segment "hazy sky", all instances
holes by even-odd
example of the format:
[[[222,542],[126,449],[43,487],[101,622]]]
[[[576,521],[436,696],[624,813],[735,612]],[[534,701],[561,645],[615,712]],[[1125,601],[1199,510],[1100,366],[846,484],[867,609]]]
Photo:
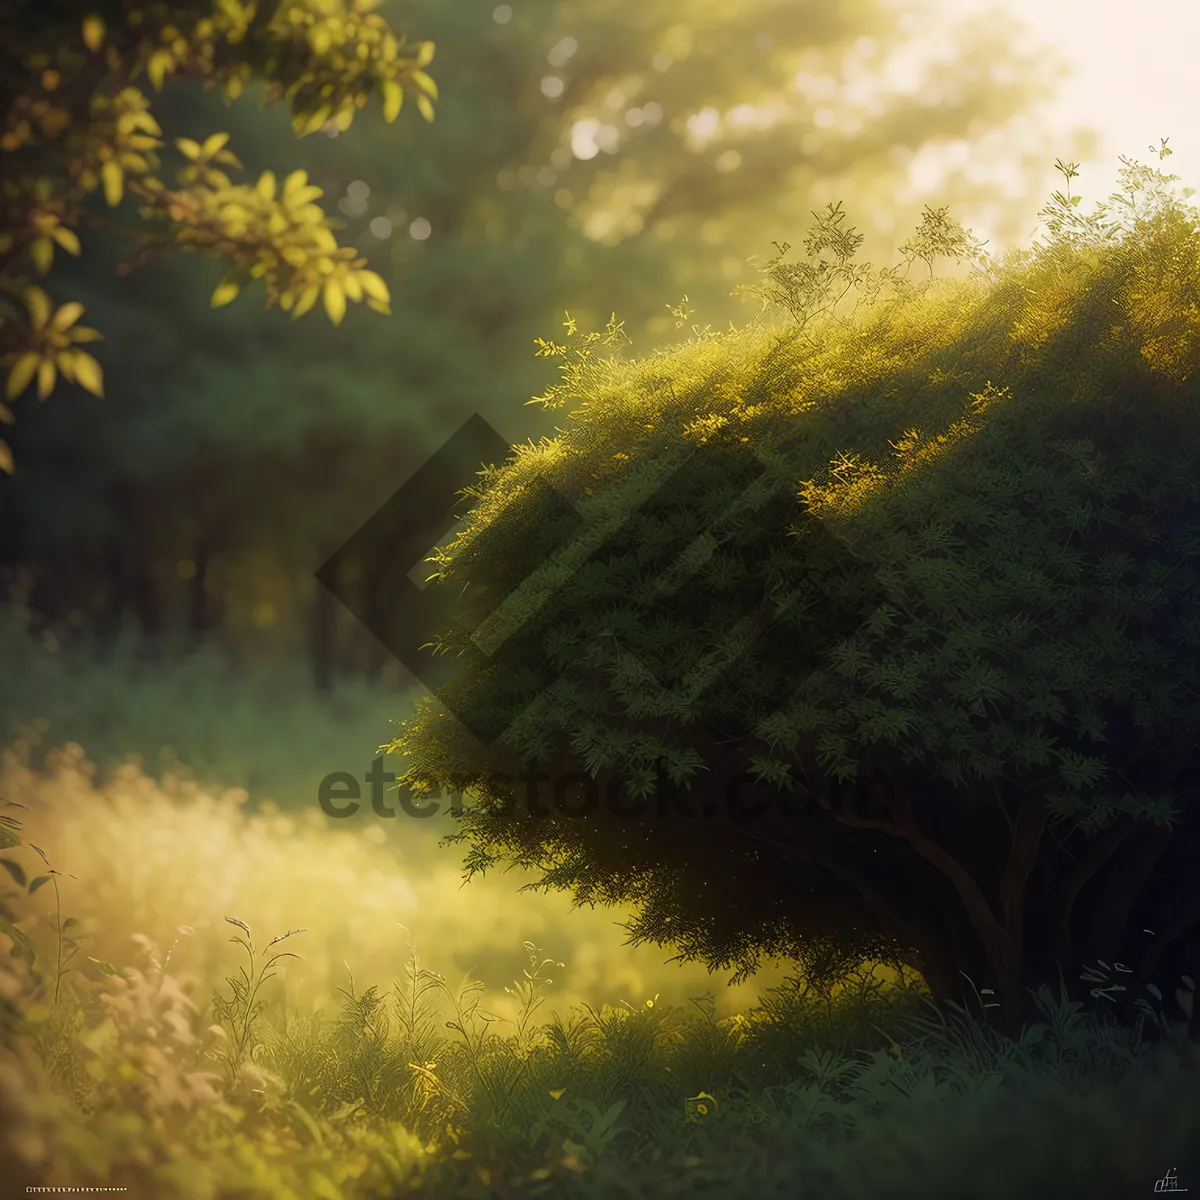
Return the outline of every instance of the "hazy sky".
[[[1073,193],[1085,196],[1081,211],[1090,212],[1095,200],[1104,200],[1117,188],[1120,155],[1180,176],[1175,188],[1194,187],[1199,194],[1188,201],[1200,206],[1200,22],[1200,0],[935,0],[954,22],[997,9],[1027,26],[1032,44],[1053,46],[1068,62],[1072,73],[1061,81],[1059,98],[1044,109],[1053,129],[1089,124],[1103,132],[1099,162],[1082,162],[1080,176],[1071,182]],[[1166,137],[1173,154],[1161,163],[1149,149]],[[1062,187],[1062,177],[1053,172],[1053,156],[1049,165],[1054,186]]]

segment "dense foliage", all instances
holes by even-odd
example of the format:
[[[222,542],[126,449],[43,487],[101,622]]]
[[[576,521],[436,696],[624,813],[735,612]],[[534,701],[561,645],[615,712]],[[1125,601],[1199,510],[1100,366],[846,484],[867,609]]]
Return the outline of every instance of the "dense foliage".
[[[828,4],[655,0],[631,6],[599,1],[390,0],[374,14],[437,45],[436,67],[446,78],[433,132],[414,119],[389,125],[373,100],[343,135],[334,124],[297,142],[284,103],[258,110],[269,89],[252,83],[232,106],[197,80],[167,78],[152,110],[165,132],[199,145],[220,129],[253,178],[305,170],[341,240],[365,252],[391,292],[391,319],[293,322],[247,298],[215,311],[208,306],[223,266],[200,255],[165,254],[126,276],[114,276],[130,247],[101,228],[81,227],[82,257],[56,253],[50,295],[87,304],[87,324],[103,329],[104,403],[69,389],[53,403],[28,407],[10,433],[19,471],[0,482],[0,578],[60,643],[110,634],[124,620],[166,652],[171,637],[212,639],[239,664],[307,652],[319,683],[390,670],[387,653],[316,585],[312,574],[474,412],[514,443],[551,431],[546,412],[523,403],[548,383],[532,342],[565,307],[588,328],[617,308],[640,352],[680,336],[668,308],[686,294],[699,322],[720,330],[750,311],[728,293],[754,274],[744,261],[802,230],[809,211],[837,194],[854,213],[879,217],[882,196],[901,233],[919,220],[921,197],[902,197],[911,158],[963,140],[980,166],[1013,172],[1035,196],[1054,153],[1089,156],[1086,139],[1038,123],[1035,106],[1057,87],[1046,53],[1020,47],[1012,24],[964,21],[951,31],[953,57],[923,65],[905,88],[888,76],[941,14],[859,0]],[[1029,229],[1030,203],[966,169],[949,172],[939,201],[987,209],[993,237],[1012,241]],[[869,228],[863,254],[891,263],[896,239],[886,226]],[[109,211],[99,190],[89,198],[97,219],[135,218],[136,197]],[[77,13],[60,39],[81,53]],[[175,150],[164,147],[162,172],[171,172]]]
[[[1116,1028],[1103,998],[1080,1006],[1040,990],[1037,1018],[1018,1040],[998,1037],[985,1012],[934,1014],[917,981],[860,966],[832,993],[795,978],[763,991],[756,1002],[706,994],[701,972],[628,973],[637,956],[597,933],[608,921],[540,898],[525,906],[497,880],[494,904],[479,905],[478,884],[458,891],[451,864],[434,878],[399,869],[390,848],[276,813],[248,814],[238,793],[195,790],[176,778],[160,788],[135,769],[97,788],[80,747],[60,747],[37,772],[17,746],[0,761],[0,1134],[0,1175],[10,1187],[124,1188],[129,1195],[197,1200],[365,1200],[710,1197],[744,1200],[814,1194],[835,1199],[959,1195],[966,1176],[980,1200],[1023,1194],[1134,1194],[1168,1169],[1183,1183],[1199,1172],[1200,1109],[1193,1103],[1200,1053],[1152,1001],[1142,1031]],[[537,945],[562,947],[563,962],[551,962]]]
[[[1117,222],[1076,213],[1077,198],[1055,194],[1048,243],[977,270],[969,282],[916,290],[906,285],[853,315],[713,336],[631,363],[584,348],[546,402],[573,406],[561,432],[486,473],[455,541],[433,558],[456,607],[437,648],[460,654],[463,671],[403,725],[394,745],[414,790],[465,787],[476,804],[462,816],[470,870],[510,859],[540,869],[545,887],[570,888],[579,900],[634,904],[633,934],[714,964],[752,969],[762,953],[788,955],[828,972],[864,950],[918,963],[937,996],[958,998],[964,973],[999,993],[1008,1021],[1027,1011],[1025,987],[1077,975],[1084,957],[1128,962],[1141,985],[1194,956],[1200,901],[1195,743],[1200,636],[1194,605],[1200,565],[1196,210],[1178,205],[1161,173],[1127,164]],[[773,278],[805,311],[833,289],[835,270],[782,271]],[[856,244],[831,213],[813,232],[808,251],[833,246],[844,276]],[[933,213],[913,252],[959,252],[963,238]],[[757,812],[729,791],[753,780]],[[608,803],[580,806],[590,776]],[[557,802],[519,782],[532,769]]]
[[[50,396],[59,375],[100,396],[103,392],[103,371],[94,357],[79,347],[98,338],[98,331],[77,324],[85,306],[73,300],[56,307],[27,272],[46,277],[53,268],[56,250],[79,256],[81,228],[112,229],[111,222],[87,202],[97,190],[114,211],[130,194],[142,224],[126,229],[138,244],[135,255],[121,265],[124,273],[170,248],[228,261],[232,268],[211,295],[214,308],[231,302],[251,280],[263,280],[269,301],[300,317],[320,299],[334,325],[341,321],[349,299],[389,313],[390,294],[385,282],[352,247],[340,246],[304,170],[295,170],[279,185],[273,172],[263,172],[254,184],[234,184],[224,168],[241,169],[226,132],[173,141],[181,160],[172,185],[159,178],[164,138],[141,81],[160,92],[167,82],[197,76],[233,100],[252,82],[268,83],[267,100],[287,102],[300,136],[330,125],[343,132],[374,93],[380,95],[388,122],[399,115],[406,87],[416,92],[419,111],[431,121],[437,86],[424,69],[434,57],[432,41],[409,50],[374,10],[381,0],[303,0],[272,4],[222,0],[188,4],[27,0],[7,8],[0,48],[0,145],[6,164],[0,211],[0,363],[8,365],[6,399],[19,397],[35,379],[39,400]],[[12,469],[10,450],[0,442],[0,467]]]

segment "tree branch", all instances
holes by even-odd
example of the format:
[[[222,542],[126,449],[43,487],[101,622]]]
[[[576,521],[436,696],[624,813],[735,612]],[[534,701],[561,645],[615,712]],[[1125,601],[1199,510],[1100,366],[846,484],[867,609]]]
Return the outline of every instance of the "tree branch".
[[[882,781],[888,805],[896,817],[891,821],[861,818],[844,811],[829,809],[830,813],[836,820],[853,828],[877,830],[906,841],[912,849],[941,871],[951,882],[962,899],[967,915],[982,942],[989,961],[999,975],[1006,975],[1010,968],[1013,951],[1012,940],[993,912],[980,886],[966,868],[944,848],[917,828],[910,801],[886,777]]]

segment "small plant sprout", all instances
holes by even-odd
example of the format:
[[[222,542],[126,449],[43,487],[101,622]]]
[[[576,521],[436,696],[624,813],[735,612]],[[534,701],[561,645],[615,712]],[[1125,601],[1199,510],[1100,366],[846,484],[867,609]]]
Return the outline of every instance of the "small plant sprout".
[[[55,909],[55,926],[57,938],[56,977],[54,996],[54,1007],[58,1006],[62,978],[71,970],[67,965],[79,950],[79,944],[68,930],[79,926],[80,922],[74,918],[68,917],[64,923],[61,914],[61,897],[57,879],[62,873],[52,867],[44,851],[38,846],[30,843],[31,848],[41,857],[47,868],[47,874],[36,877],[29,883],[28,890],[31,895],[47,882],[51,883],[54,889],[56,902]],[[65,876],[74,879],[74,875]],[[65,950],[70,952],[64,955]]]
[[[263,1002],[257,998],[262,985],[275,976],[273,968],[280,959],[291,957],[299,959],[300,955],[287,951],[271,952],[272,948],[305,929],[292,930],[273,939],[262,952],[263,961],[259,963],[249,926],[237,918],[225,917],[226,922],[239,928],[245,934],[231,937],[230,941],[242,946],[249,958],[249,971],[244,967],[239,968],[239,975],[226,977],[232,993],[227,998],[214,989],[214,1011],[219,1023],[228,1027],[230,1042],[226,1052],[228,1068],[233,1075],[239,1070],[249,1047],[251,1059],[254,1053],[250,1043],[256,1022],[263,1010]]]
[[[516,981],[513,988],[505,987],[506,994],[516,997],[521,1002],[522,1008],[516,1024],[518,1042],[523,1048],[527,1045],[529,1024],[533,1015],[546,1001],[541,991],[554,981],[548,977],[543,977],[542,972],[548,967],[564,968],[565,964],[548,958],[540,959],[542,951],[530,941],[525,941],[523,945],[529,958],[530,967],[523,970],[523,980]]]

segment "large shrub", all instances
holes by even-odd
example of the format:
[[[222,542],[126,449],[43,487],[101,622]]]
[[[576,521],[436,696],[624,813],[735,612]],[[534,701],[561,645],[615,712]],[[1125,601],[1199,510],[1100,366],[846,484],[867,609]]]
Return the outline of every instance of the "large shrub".
[[[1070,990],[1093,957],[1131,972],[1129,995],[1182,966],[1200,914],[1196,782],[1200,425],[1197,397],[1197,218],[1162,187],[1174,177],[1127,163],[1121,221],[1079,217],[1076,198],[1055,193],[1048,242],[978,268],[967,282],[913,287],[893,273],[846,266],[857,245],[834,209],[812,233],[808,265],[772,261],[765,298],[791,310],[783,327],[758,323],[631,363],[594,354],[591,334],[543,402],[574,405],[561,432],[486,472],[452,546],[436,555],[439,583],[457,598],[439,647],[460,654],[463,670],[403,724],[392,749],[407,758],[412,789],[465,788],[474,803],[462,816],[470,869],[518,860],[583,901],[634,904],[633,938],[676,947],[683,957],[751,970],[762,954],[791,956],[828,975],[865,952],[918,964],[938,998],[958,998],[963,974],[998,993],[1004,1020],[1017,1022],[1033,985],[1062,978]],[[930,213],[908,256],[960,255],[966,243],[941,212]],[[827,301],[839,283],[874,286],[875,301],[843,319]],[[756,788],[734,804],[729,787],[739,776]],[[520,775],[532,768],[543,778],[535,801]],[[602,798],[579,816],[588,777]]]

